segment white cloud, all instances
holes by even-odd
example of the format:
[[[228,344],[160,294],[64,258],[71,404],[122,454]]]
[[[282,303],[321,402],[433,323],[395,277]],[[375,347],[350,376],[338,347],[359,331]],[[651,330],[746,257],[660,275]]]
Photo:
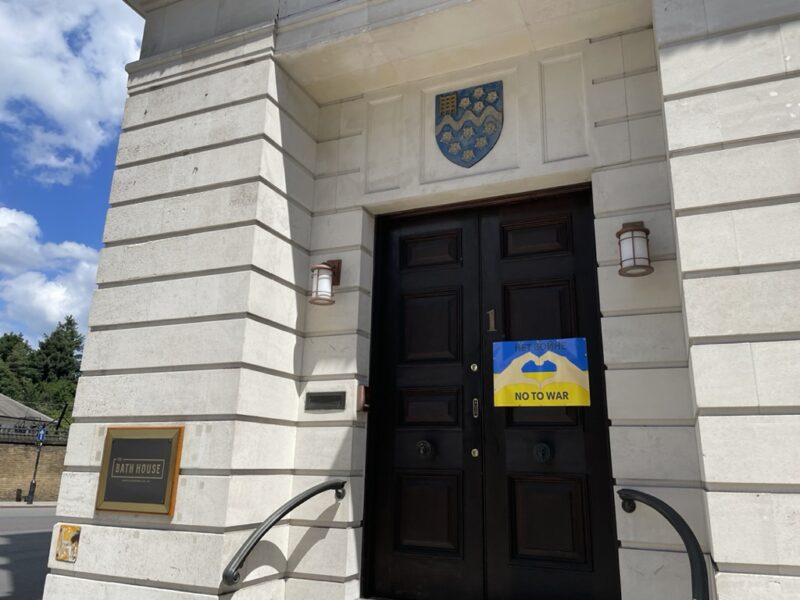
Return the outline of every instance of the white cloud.
[[[25,212],[0,206],[0,274],[16,275],[30,269],[52,269],[70,265],[75,262],[96,260],[96,250],[85,245],[69,241],[58,243],[40,243],[41,232],[38,223],[33,216]]]
[[[0,323],[3,331],[20,331],[30,339],[35,340],[49,331],[68,314],[72,314],[85,332],[91,296],[94,289],[98,255],[97,250],[77,242],[45,243],[40,241],[41,232],[38,223],[34,217],[24,212],[0,206]]]
[[[123,66],[138,56],[143,20],[120,0],[3,0],[0,4],[0,54],[3,64],[0,74],[0,124],[13,139],[22,169],[43,183],[69,184],[75,176],[91,173],[98,148],[114,139],[124,104],[126,75]]]

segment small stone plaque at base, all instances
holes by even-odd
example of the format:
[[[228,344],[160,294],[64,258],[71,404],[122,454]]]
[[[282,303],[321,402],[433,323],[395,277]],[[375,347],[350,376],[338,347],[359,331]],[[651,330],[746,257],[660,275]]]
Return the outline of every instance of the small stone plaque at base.
[[[56,561],[71,563],[75,563],[77,559],[81,527],[76,525],[60,524],[56,546],[55,557]]]

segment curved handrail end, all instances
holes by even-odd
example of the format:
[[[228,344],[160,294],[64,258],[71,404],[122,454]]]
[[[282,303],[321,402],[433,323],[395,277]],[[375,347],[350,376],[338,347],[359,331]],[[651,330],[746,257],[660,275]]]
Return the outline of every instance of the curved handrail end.
[[[629,489],[621,489],[616,492],[622,500],[622,508],[627,513],[633,513],[636,509],[636,501],[641,502],[651,507],[664,517],[677,532],[685,546],[690,562],[692,593],[693,600],[709,600],[708,572],[704,556],[698,540],[688,524],[678,512],[661,499],[641,491]]]
[[[332,480],[317,485],[296,496],[281,506],[274,512],[251,534],[240,548],[234,555],[223,572],[223,582],[231,587],[241,582],[240,570],[247,558],[258,543],[269,530],[288,513],[311,498],[327,490],[334,490],[336,499],[340,500],[344,498],[346,494],[345,488],[346,480]]]

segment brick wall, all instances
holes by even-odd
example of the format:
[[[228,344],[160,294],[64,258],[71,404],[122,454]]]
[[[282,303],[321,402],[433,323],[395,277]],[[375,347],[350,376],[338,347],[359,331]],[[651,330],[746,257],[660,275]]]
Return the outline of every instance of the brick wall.
[[[0,501],[14,500],[16,495],[16,489],[21,487],[23,496],[27,494],[36,458],[36,446],[24,444],[0,443]],[[66,446],[50,446],[44,445],[42,449],[37,476],[37,487],[34,499],[44,501],[53,501],[57,499],[64,462]]]

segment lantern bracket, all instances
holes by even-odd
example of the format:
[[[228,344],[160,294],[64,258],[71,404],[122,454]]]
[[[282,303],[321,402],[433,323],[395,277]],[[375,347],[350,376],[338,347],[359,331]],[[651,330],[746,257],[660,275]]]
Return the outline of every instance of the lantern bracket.
[[[336,286],[340,285],[341,277],[341,273],[342,259],[331,259],[333,260],[328,260],[323,263],[330,267],[332,270],[332,285]]]

